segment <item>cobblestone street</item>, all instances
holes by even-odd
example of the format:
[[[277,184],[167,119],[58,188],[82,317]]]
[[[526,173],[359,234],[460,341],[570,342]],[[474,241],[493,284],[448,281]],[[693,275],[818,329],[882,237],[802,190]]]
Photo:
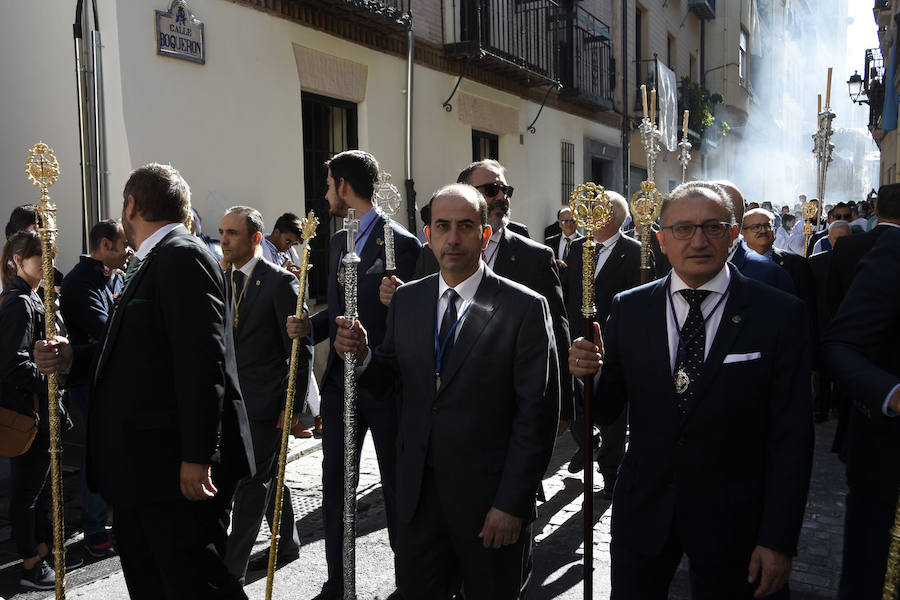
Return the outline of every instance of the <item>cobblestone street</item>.
[[[539,506],[539,516],[535,526],[536,543],[534,561],[535,569],[529,596],[533,600],[581,598],[582,565],[581,474],[571,475],[566,468],[575,446],[568,434],[559,440],[543,485],[547,500]],[[829,451],[834,430],[834,421],[818,426],[814,471],[798,557],[794,561],[791,581],[792,599],[817,600],[835,597],[840,571],[844,493],[843,465]],[[293,440],[291,461],[287,471],[303,545],[300,559],[278,570],[275,598],[312,598],[326,578],[321,503],[321,452],[318,440]],[[360,472],[357,559],[358,594],[360,598],[384,598],[394,590],[392,555],[384,525],[384,513],[374,449],[367,437]],[[117,559],[89,563],[68,575],[68,598],[99,599],[128,597]],[[595,496],[595,564],[594,577],[595,599],[609,598],[609,532],[611,511],[608,503]],[[5,538],[0,545],[0,596],[7,599],[28,600],[51,597],[52,593],[19,593],[17,584],[21,566],[15,559],[13,543]],[[80,518],[78,507],[71,503],[67,507],[72,554],[82,554],[76,528]],[[689,599],[686,563],[682,563],[672,587],[671,600]],[[264,597],[265,572],[249,572],[247,594],[253,599]],[[255,549],[261,553],[268,545],[268,530],[264,525]],[[73,473],[66,478],[67,487],[77,486],[77,477]],[[8,528],[0,531],[8,539]],[[596,491],[602,483],[597,476]]]

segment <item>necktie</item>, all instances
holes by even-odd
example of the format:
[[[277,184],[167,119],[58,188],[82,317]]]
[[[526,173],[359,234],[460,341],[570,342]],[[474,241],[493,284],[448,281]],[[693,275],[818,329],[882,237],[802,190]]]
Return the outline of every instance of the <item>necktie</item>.
[[[689,305],[689,311],[680,332],[677,363],[675,373],[675,384],[678,410],[681,417],[685,417],[695,390],[695,383],[699,378],[703,367],[705,350],[705,321],[701,308],[701,304],[710,292],[705,290],[682,289],[680,292]]]
[[[563,255],[563,261],[567,260],[570,248],[571,240],[571,238],[567,237],[565,237],[565,245]]]
[[[448,303],[443,315],[439,332],[439,343],[441,348],[443,348],[442,359],[442,365],[446,365],[451,350],[454,344],[455,330],[451,333],[451,329],[458,319],[456,303],[458,296],[457,292],[450,287],[445,293]]]
[[[123,293],[127,287],[129,283],[138,270],[142,261],[135,256],[130,261],[127,268],[124,278],[123,289]]]
[[[241,296],[244,287],[246,275],[241,271],[239,270],[233,270],[232,274],[232,278],[234,289],[234,297],[239,299]]]

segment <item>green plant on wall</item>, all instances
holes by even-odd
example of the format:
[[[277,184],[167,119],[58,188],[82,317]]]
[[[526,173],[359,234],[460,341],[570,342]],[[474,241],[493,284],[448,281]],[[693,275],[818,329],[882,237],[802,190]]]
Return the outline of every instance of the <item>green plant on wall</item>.
[[[688,77],[684,77],[681,82],[683,89],[687,88],[687,98],[688,104],[687,108],[690,112],[689,119],[689,128],[701,135],[716,122],[712,107],[723,102],[722,96],[717,93],[712,93],[699,83],[692,81]],[[726,135],[731,127],[723,120],[719,119],[719,131],[722,136]]]

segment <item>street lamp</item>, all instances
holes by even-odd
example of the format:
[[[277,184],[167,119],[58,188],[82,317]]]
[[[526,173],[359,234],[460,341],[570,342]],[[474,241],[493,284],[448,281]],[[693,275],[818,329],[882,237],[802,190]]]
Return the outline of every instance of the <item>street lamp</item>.
[[[855,70],[847,82],[850,98],[852,102],[860,104],[868,104],[868,100],[864,86],[863,78]]]

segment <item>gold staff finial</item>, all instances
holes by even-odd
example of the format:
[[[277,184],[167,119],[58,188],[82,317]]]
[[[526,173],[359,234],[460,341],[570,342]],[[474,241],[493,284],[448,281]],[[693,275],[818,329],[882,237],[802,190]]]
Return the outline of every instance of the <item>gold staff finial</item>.
[[[59,164],[51,148],[40,141],[29,150],[25,167],[27,178],[41,190],[40,204],[36,209],[38,231],[41,237],[45,319],[45,340],[53,339],[57,333],[56,324],[53,259],[54,255],[54,237],[56,230],[56,206],[50,203],[48,188],[56,182],[60,173]],[[61,431],[58,398],[58,376],[54,373],[47,376],[48,410],[50,435],[51,485],[53,520],[53,547],[55,574],[55,600],[63,600],[65,596],[65,550],[61,463]]]
[[[660,214],[663,197],[652,181],[642,181],[640,189],[633,195],[630,205],[635,221],[636,228],[639,228],[641,239],[641,283],[647,283],[650,279],[650,241],[651,227]]]
[[[593,237],[593,232],[606,226],[613,219],[613,213],[611,201],[605,189],[600,185],[590,182],[586,182],[576,187],[572,192],[569,205],[577,226],[585,231],[586,237],[583,249],[583,280],[582,315],[591,319],[596,313],[593,284],[594,280],[595,254],[595,243]]]

